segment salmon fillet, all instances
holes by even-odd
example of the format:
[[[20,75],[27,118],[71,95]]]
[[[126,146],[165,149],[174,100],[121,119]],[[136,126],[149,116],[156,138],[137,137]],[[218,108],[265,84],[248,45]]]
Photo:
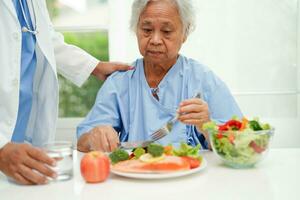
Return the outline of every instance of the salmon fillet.
[[[190,163],[180,157],[174,156],[166,156],[164,159],[156,162],[150,163],[143,162],[139,160],[130,160],[122,161],[112,166],[112,169],[118,171],[122,172],[141,173],[162,172],[171,172],[185,170],[189,170],[190,168]]]

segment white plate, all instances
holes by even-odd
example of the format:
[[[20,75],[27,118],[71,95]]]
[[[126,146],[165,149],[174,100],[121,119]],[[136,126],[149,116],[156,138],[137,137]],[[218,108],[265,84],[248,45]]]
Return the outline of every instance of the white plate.
[[[188,175],[196,173],[201,171],[205,169],[207,165],[207,161],[203,158],[202,157],[202,162],[200,166],[194,169],[182,171],[165,173],[136,173],[122,172],[115,170],[111,169],[111,172],[116,175],[125,177],[129,178],[140,179],[161,179],[174,178]]]

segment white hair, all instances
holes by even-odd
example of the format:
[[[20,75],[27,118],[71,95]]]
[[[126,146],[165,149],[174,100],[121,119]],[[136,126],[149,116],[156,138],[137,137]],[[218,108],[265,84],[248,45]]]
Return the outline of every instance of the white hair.
[[[183,27],[184,32],[187,37],[195,28],[195,12],[191,0],[168,0],[174,3],[176,3],[175,4],[179,13]],[[152,1],[160,1],[158,0],[134,0],[133,4],[132,5],[132,11],[130,23],[130,27],[135,33],[137,30],[137,28],[139,21],[140,16],[145,9],[148,3]]]

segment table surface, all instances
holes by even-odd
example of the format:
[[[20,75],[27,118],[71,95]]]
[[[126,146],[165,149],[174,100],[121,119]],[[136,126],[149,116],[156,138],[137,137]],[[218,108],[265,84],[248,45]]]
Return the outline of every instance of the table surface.
[[[234,169],[224,166],[220,160],[211,152],[205,152],[203,155],[208,162],[206,169],[196,174],[178,178],[161,180],[140,180],[121,177],[111,174],[107,181],[103,183],[93,184],[86,184],[80,175],[79,166],[79,161],[82,155],[81,153],[74,154],[74,160],[75,164],[74,171],[74,176],[71,180],[62,182],[57,182],[46,185],[38,186],[23,186],[8,182],[6,178],[0,175],[0,200],[32,200],[36,199],[51,200],[61,199],[68,200],[83,200],[102,199],[109,200],[114,199],[118,200],[123,199],[128,199],[132,200],[137,199],[160,199],[168,197],[170,200],[179,199],[220,199],[225,200],[244,199],[255,200],[260,199],[264,200],[273,199],[279,200],[286,199],[292,200],[300,199],[300,148],[287,149],[271,149],[268,156],[254,168],[248,169]]]

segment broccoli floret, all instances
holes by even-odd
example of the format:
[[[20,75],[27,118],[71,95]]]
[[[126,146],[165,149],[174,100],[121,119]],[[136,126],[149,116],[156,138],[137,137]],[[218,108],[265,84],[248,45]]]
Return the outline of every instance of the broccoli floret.
[[[153,157],[157,157],[161,156],[164,152],[164,147],[162,145],[151,143],[153,144],[148,145],[147,148],[147,152],[151,154]]]
[[[121,161],[127,160],[129,159],[129,155],[127,151],[120,149],[118,149],[114,151],[109,155],[110,161],[111,159],[112,164],[115,164]]]
[[[144,152],[146,152],[144,148],[138,147],[140,148],[136,148],[133,153],[136,159],[137,159],[144,154],[146,153]]]

